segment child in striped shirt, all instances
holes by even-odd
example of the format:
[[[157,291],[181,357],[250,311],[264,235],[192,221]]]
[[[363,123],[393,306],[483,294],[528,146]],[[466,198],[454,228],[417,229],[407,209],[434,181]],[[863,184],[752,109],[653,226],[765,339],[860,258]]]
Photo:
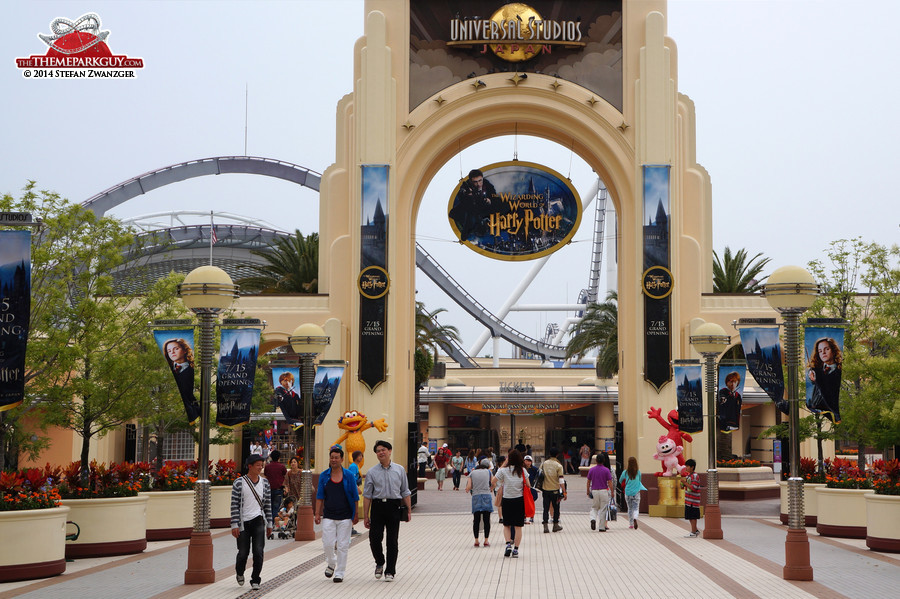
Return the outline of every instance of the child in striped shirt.
[[[698,537],[700,532],[697,526],[698,519],[700,518],[700,482],[699,475],[695,473],[696,463],[695,459],[689,459],[685,461],[685,478],[681,480],[681,485],[685,490],[685,507],[684,518],[691,523],[691,531],[689,537]]]

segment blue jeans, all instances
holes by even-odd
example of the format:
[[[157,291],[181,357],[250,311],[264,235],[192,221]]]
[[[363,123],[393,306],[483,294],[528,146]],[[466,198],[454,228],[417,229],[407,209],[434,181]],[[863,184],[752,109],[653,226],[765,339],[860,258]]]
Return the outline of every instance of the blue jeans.
[[[251,584],[262,582],[260,577],[264,556],[264,549],[266,537],[266,521],[263,515],[243,523],[244,527],[236,541],[238,550],[235,569],[237,575],[243,575],[246,568],[247,560],[252,546],[253,566],[250,580]]]

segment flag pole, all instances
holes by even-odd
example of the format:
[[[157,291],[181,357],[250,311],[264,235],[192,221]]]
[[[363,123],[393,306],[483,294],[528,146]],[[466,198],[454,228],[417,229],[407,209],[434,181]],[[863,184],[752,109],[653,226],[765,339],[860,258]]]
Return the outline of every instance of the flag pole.
[[[210,237],[209,241],[210,261],[210,266],[214,265],[213,264],[213,245],[214,231],[213,216],[213,212],[211,209],[210,214]]]

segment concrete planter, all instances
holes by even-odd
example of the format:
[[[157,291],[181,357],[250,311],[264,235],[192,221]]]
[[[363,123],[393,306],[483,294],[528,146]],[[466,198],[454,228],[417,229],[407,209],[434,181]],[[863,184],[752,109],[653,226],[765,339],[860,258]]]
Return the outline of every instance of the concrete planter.
[[[146,537],[148,541],[183,539],[190,538],[193,527],[194,499],[194,490],[184,491],[156,491],[139,494],[148,498],[146,514]]]
[[[232,485],[225,486],[211,486],[210,528],[230,528],[230,517],[231,495]]]
[[[894,495],[880,495],[874,494],[865,495],[867,523],[866,546],[873,550],[888,552],[900,553],[900,496]]]
[[[867,522],[866,496],[875,494],[871,489],[841,489],[822,487],[817,490],[818,508],[818,515],[816,529],[818,533],[824,536],[851,538],[866,538]]]
[[[771,468],[766,466],[735,468],[718,467],[719,485],[719,499],[734,500],[748,500],[768,498],[773,498],[779,496],[779,487]]]
[[[0,545],[0,582],[36,579],[62,574],[66,570],[65,549],[66,524],[70,510],[67,506],[57,508],[0,512],[0,537],[3,541]]]
[[[146,510],[148,499],[144,494],[132,497],[80,499],[64,499],[62,504],[70,508],[69,519],[80,526],[80,533],[77,540],[66,542],[65,557],[69,559],[131,554],[144,551],[147,545],[146,530]]]
[[[818,501],[817,490],[825,487],[825,483],[804,483],[804,506],[805,526],[816,526],[818,515]],[[780,481],[780,521],[787,526],[789,518],[788,509],[787,481]]]

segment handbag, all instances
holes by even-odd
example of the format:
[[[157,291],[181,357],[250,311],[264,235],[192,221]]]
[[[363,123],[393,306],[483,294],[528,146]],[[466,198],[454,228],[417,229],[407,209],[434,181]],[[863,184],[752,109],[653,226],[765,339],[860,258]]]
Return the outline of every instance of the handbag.
[[[609,503],[607,507],[607,521],[615,521],[617,517],[617,507],[615,503],[613,498],[611,498]]]
[[[524,510],[526,518],[533,518],[535,514],[535,504],[534,499],[527,484],[528,482],[526,477],[523,471],[523,490]]]

